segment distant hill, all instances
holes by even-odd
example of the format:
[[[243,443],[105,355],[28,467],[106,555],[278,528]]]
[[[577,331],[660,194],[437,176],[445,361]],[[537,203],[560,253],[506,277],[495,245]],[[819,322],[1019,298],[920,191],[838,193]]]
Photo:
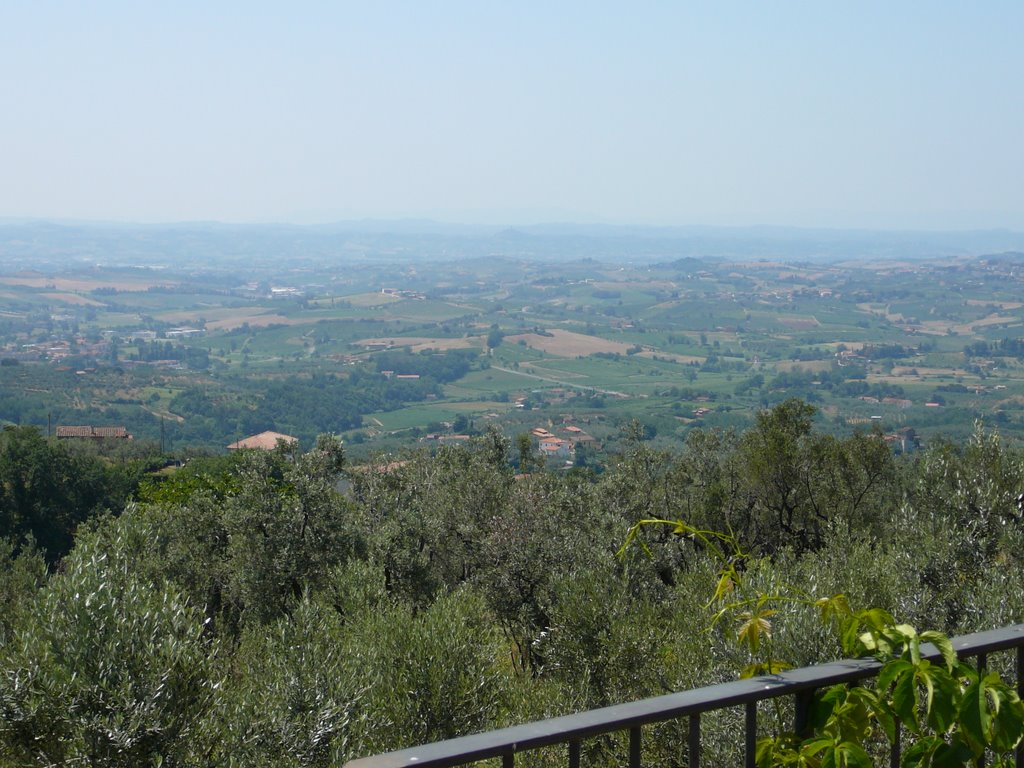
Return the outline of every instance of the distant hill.
[[[998,230],[959,232],[937,232],[806,229],[783,227],[660,227],[559,223],[486,227],[417,220],[364,220],[315,225],[213,223],[135,224],[9,220],[0,222],[0,268],[32,266],[45,272],[66,268],[69,264],[183,267],[269,263],[320,266],[345,263],[408,263],[503,256],[514,258],[567,261],[589,258],[622,263],[664,263],[691,258],[749,259],[760,258],[806,261],[828,261],[858,258],[889,258],[914,259],[999,254],[988,258],[1014,258],[1024,251],[1024,233]]]

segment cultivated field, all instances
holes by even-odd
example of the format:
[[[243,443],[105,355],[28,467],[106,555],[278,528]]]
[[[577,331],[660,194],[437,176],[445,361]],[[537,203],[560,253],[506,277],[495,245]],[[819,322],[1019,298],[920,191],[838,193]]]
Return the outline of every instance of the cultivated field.
[[[232,273],[194,269],[140,274],[138,270],[72,271],[51,275],[16,273],[0,279],[8,375],[37,371],[45,386],[32,388],[12,377],[5,418],[12,423],[42,423],[60,407],[78,419],[125,423],[139,437],[159,437],[163,422],[170,442],[198,441],[220,451],[240,429],[291,428],[266,415],[249,425],[260,399],[313,380],[333,390],[332,404],[355,403],[361,421],[343,421],[363,450],[394,450],[460,415],[512,434],[526,426],[572,419],[602,420],[607,451],[632,418],[654,427],[663,443],[679,442],[692,427],[744,428],[762,407],[796,396],[812,401],[835,425],[876,423],[887,432],[910,425],[922,435],[967,435],[980,417],[1010,435],[1024,435],[1024,354],[1017,343],[1024,321],[1020,266],[968,261],[884,272],[854,264],[796,266],[774,261],[699,261],[645,265],[605,264],[593,259],[564,264],[487,257],[472,265],[435,265],[414,270],[380,263],[299,271],[279,264]],[[427,355],[477,349],[465,362],[470,371],[440,382],[424,377],[423,390],[384,383],[375,360],[377,346]],[[340,427],[337,417],[304,427],[303,440]],[[207,333],[183,337],[173,329],[202,321]],[[271,296],[274,285],[294,286],[294,296]],[[870,350],[839,362],[835,352]],[[492,330],[501,332],[502,343],[487,349]],[[157,344],[136,339],[139,330],[150,331]],[[359,398],[348,399],[347,382],[360,389]],[[881,407],[886,398],[911,405]]]
[[[597,353],[613,353],[626,354],[632,345],[556,328],[546,330],[551,336],[540,335],[535,333],[516,334],[505,337],[506,343],[517,343],[521,340],[526,341],[526,346],[546,353],[563,357],[587,356]]]
[[[478,337],[440,338],[418,337],[376,337],[360,339],[352,342],[354,346],[384,345],[397,348],[408,347],[411,352],[417,353],[429,350],[442,351],[456,349],[479,348],[483,346],[483,339]]]
[[[86,292],[99,289],[112,289],[129,292],[136,291],[145,291],[152,287],[171,287],[178,283],[172,280],[138,279],[122,277],[107,279],[92,279],[72,277],[28,277],[6,276],[0,278],[0,283],[31,288],[51,288],[59,291],[70,292],[81,291]]]
[[[74,293],[48,292],[41,294],[43,297],[68,304],[84,306],[105,306],[105,303]]]

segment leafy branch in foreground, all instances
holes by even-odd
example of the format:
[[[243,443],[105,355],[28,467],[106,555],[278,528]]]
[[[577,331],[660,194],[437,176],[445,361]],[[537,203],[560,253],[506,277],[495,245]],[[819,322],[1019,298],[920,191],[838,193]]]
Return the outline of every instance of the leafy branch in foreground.
[[[895,744],[901,727],[911,735],[910,743],[902,752],[900,765],[904,768],[964,766],[990,756],[994,768],[1013,766],[1012,750],[1024,740],[1024,706],[1017,692],[996,673],[959,659],[948,636],[938,631],[919,632],[878,607],[854,611],[843,594],[818,599],[792,586],[778,592],[738,594],[744,585],[742,564],[749,558],[732,534],[693,528],[682,521],[644,518],[631,527],[620,553],[636,541],[647,551],[641,533],[648,526],[671,526],[672,532],[690,538],[718,559],[720,568],[714,593],[706,607],[716,607],[709,628],[731,616],[736,626],[735,641],[755,659],[741,671],[741,677],[775,674],[792,665],[771,655],[772,620],[782,606],[800,604],[816,606],[822,623],[834,633],[846,657],[873,657],[883,664],[873,687],[838,684],[817,692],[810,710],[807,734],[784,733],[759,739],[755,762],[762,768],[780,766],[869,768],[875,764],[871,754],[884,735],[889,744]]]

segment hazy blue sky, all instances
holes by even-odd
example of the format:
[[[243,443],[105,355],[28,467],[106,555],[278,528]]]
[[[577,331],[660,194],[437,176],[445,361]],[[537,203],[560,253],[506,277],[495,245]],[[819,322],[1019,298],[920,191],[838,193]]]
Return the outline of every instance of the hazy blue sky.
[[[452,221],[514,223],[560,220],[676,224],[772,224],[917,228],[1024,227],[1024,2],[630,2],[292,2],[65,2],[7,0],[0,13],[0,217],[57,217],[126,220],[326,221],[366,217],[429,217]]]

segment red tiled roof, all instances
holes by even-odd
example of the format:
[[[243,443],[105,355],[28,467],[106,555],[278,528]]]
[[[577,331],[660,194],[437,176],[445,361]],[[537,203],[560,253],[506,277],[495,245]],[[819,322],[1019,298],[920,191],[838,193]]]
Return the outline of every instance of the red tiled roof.
[[[229,450],[244,449],[253,449],[272,450],[276,448],[279,441],[289,444],[297,443],[299,438],[272,431],[266,431],[256,435],[240,440],[227,446]]]

